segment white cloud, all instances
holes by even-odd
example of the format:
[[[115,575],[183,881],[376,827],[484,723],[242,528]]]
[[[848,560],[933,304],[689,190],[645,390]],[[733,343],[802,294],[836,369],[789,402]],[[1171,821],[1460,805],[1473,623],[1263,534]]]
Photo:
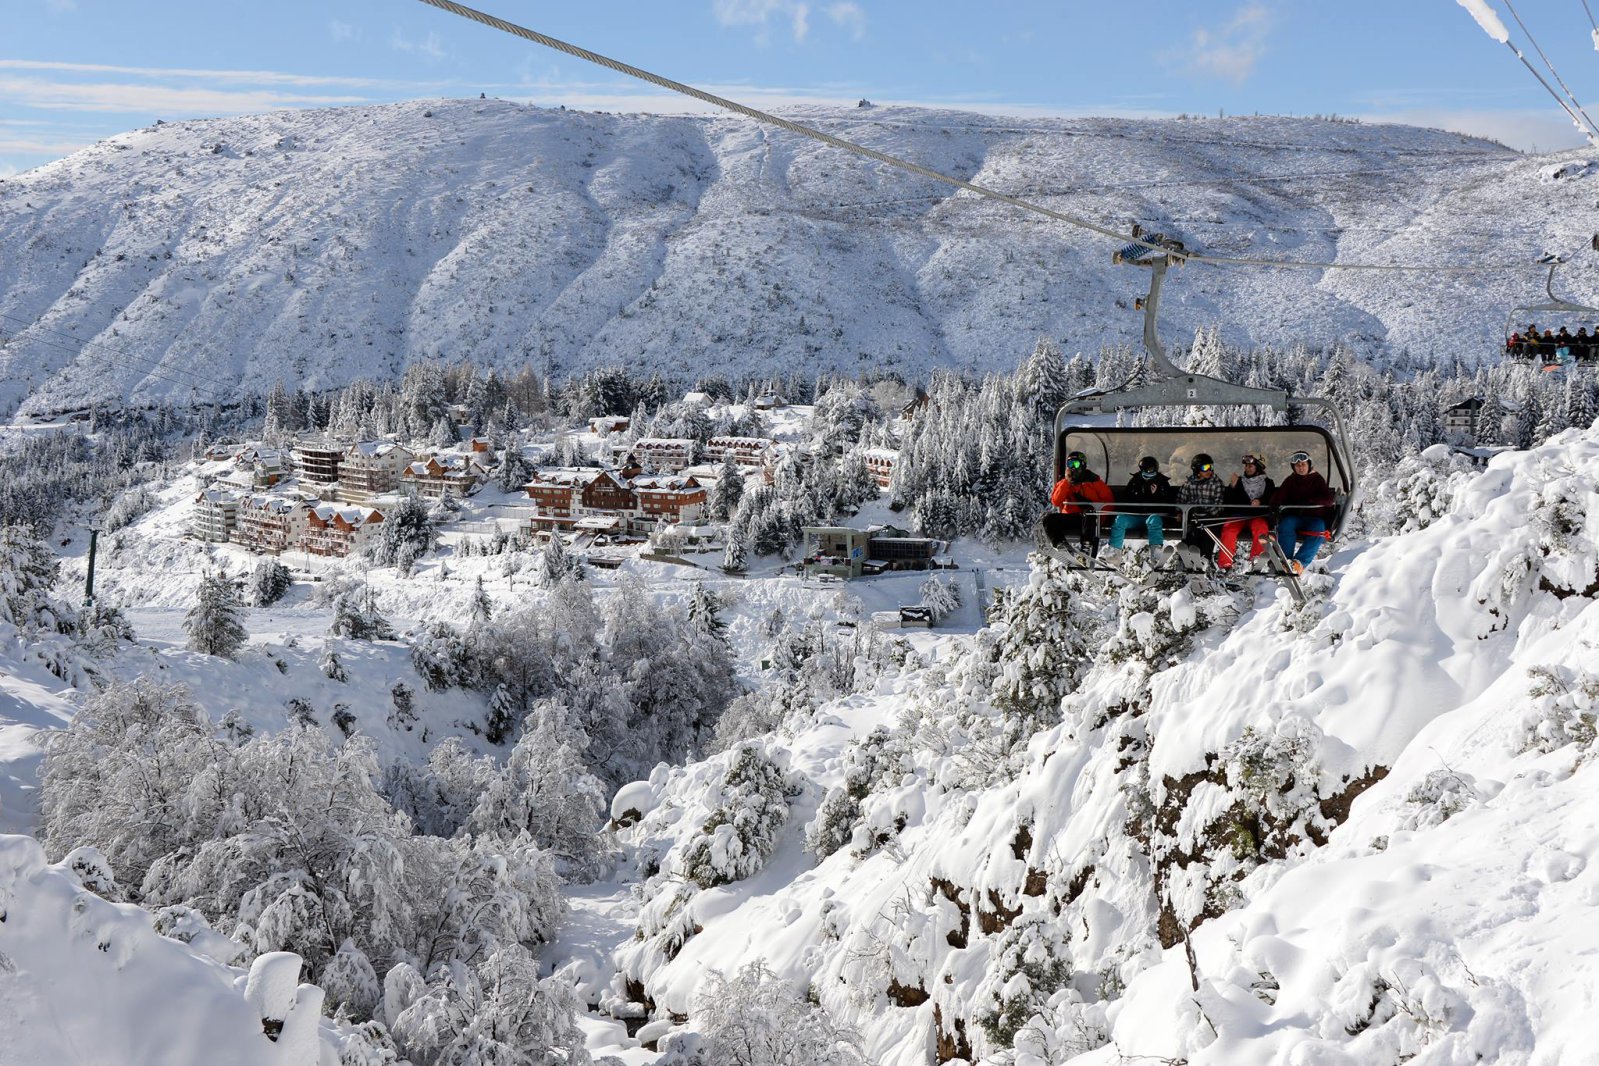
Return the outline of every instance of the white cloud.
[[[329,24],[330,37],[336,42],[341,42],[355,39],[357,35],[356,28],[351,24],[337,20],[331,20]]]
[[[1395,123],[1440,129],[1494,140],[1520,151],[1550,152],[1580,147],[1586,143],[1570,122],[1557,109],[1531,110],[1456,109],[1413,107],[1357,116],[1364,121]]]
[[[713,13],[717,21],[723,26],[752,26],[756,28],[756,42],[764,46],[769,43],[771,23],[788,21],[795,41],[803,44],[809,32],[809,4],[800,0],[713,0]]]
[[[0,59],[0,69],[43,71],[71,74],[115,74],[154,78],[188,78],[259,85],[326,86],[353,88],[401,88],[407,83],[385,81],[377,79],[295,74],[274,71],[177,68],[160,68],[44,61]]]
[[[860,41],[865,37],[866,17],[861,7],[852,0],[841,0],[828,6],[825,12],[833,22],[848,31],[853,40]]]
[[[437,33],[431,32],[419,42],[410,40],[396,30],[390,38],[390,47],[399,52],[421,55],[429,59],[436,60],[444,58],[447,54]]]
[[[55,81],[23,77],[0,77],[0,95],[14,105],[43,109],[93,112],[123,115],[161,114],[172,117],[199,117],[229,114],[243,114],[287,108],[340,105],[368,102],[364,96],[292,93],[269,89],[228,89],[106,82],[84,83]]]
[[[1250,2],[1240,7],[1230,20],[1218,27],[1195,29],[1186,49],[1165,53],[1167,61],[1175,61],[1193,73],[1241,84],[1248,79],[1260,59],[1265,53],[1273,19],[1271,10],[1264,3]]]

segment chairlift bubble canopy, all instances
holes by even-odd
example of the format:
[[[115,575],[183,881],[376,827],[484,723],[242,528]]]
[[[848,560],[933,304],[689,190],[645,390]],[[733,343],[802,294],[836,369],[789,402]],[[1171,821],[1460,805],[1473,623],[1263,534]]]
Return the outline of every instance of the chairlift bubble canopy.
[[[1215,377],[1181,371],[1166,356],[1157,331],[1158,304],[1167,268],[1182,261],[1181,245],[1170,241],[1170,255],[1118,253],[1114,260],[1152,268],[1149,296],[1144,300],[1144,343],[1149,359],[1145,373],[1119,388],[1085,390],[1061,405],[1054,424],[1054,481],[1065,477],[1067,455],[1082,451],[1090,468],[1116,491],[1136,473],[1143,456],[1154,456],[1175,487],[1188,477],[1194,455],[1209,454],[1222,481],[1241,469],[1241,456],[1252,455],[1264,461],[1266,473],[1279,483],[1290,473],[1289,455],[1302,450],[1310,455],[1313,468],[1325,477],[1336,499],[1327,524],[1331,536],[1339,534],[1357,496],[1359,483],[1340,411],[1323,398],[1293,395],[1285,390],[1243,386]],[[1247,426],[1196,426],[1183,423],[1186,409],[1197,406],[1279,411],[1296,420],[1292,424]],[[1185,534],[1191,518],[1186,507],[1168,505],[1153,509],[1167,515],[1169,538]],[[1170,420],[1156,425],[1128,425],[1127,411],[1167,409]],[[1119,502],[1114,507],[1120,511],[1139,510]],[[1138,537],[1138,523],[1130,533]]]
[[[1568,261],[1568,256],[1548,254],[1539,258],[1538,263],[1550,266],[1544,289],[1549,298],[1547,302],[1515,306],[1509,311],[1504,328],[1506,358],[1518,363],[1542,364],[1546,369],[1557,369],[1570,363],[1588,366],[1599,364],[1599,342],[1591,339],[1586,351],[1572,352],[1563,364],[1557,357],[1557,345],[1549,342],[1523,340],[1519,346],[1512,347],[1511,338],[1525,325],[1539,325],[1552,317],[1561,325],[1573,318],[1581,320],[1575,324],[1593,327],[1595,333],[1599,333],[1599,308],[1576,303],[1553,293],[1553,280],[1556,269]],[[1599,250],[1599,235],[1594,236],[1594,246]]]

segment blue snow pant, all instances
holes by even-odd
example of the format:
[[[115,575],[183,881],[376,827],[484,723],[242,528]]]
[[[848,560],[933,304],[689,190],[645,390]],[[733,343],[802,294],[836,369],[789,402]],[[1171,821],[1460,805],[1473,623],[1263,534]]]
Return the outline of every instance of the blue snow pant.
[[[1291,559],[1296,560],[1304,567],[1308,567],[1316,556],[1325,539],[1321,534],[1327,529],[1324,518],[1297,513],[1290,513],[1282,516],[1278,521],[1276,535],[1283,552]]]
[[[1108,538],[1110,548],[1122,549],[1127,531],[1142,522],[1147,530],[1148,542],[1151,546],[1161,546],[1164,542],[1164,532],[1162,515],[1153,513],[1145,515],[1125,513],[1115,516]]]

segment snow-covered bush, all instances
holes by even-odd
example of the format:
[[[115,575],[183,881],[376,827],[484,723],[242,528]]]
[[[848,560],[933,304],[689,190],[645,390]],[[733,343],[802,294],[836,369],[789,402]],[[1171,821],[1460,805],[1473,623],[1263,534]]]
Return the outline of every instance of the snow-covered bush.
[[[120,492],[106,509],[101,520],[101,529],[108,533],[126,527],[150,510],[157,500],[147,485],[140,484],[132,486]]]
[[[844,773],[843,784],[830,789],[818,807],[816,815],[805,828],[807,849],[821,861],[850,842],[862,817],[862,802],[897,762],[897,754],[889,751],[890,733],[880,726],[848,748],[842,757]]]
[[[1382,484],[1377,495],[1380,502],[1367,510],[1383,513],[1382,518],[1373,522],[1377,532],[1407,533],[1427,528],[1450,511],[1457,491],[1470,474],[1470,462],[1466,457],[1453,452],[1444,444],[1430,446],[1419,454],[1402,458],[1395,468],[1393,482]]]
[[[1058,924],[1040,915],[1032,915],[1004,930],[997,939],[977,993],[977,1019],[994,1052],[1009,1049],[1022,1029],[1034,1023],[1035,1017],[1046,1009],[1056,993],[1067,986],[1072,976],[1068,938]]]
[[[734,752],[721,785],[719,805],[678,857],[677,867],[686,879],[707,888],[748,878],[761,869],[776,847],[777,837],[788,816],[788,798],[794,788],[788,774],[775,764],[763,750],[748,744]]]
[[[1599,676],[1585,670],[1577,670],[1556,666],[1532,668],[1529,672],[1533,682],[1529,692],[1533,704],[1522,718],[1520,752],[1535,750],[1547,753],[1568,745],[1574,745],[1585,754],[1592,748],[1596,737],[1596,724],[1599,720]]]
[[[360,640],[394,640],[397,634],[389,623],[379,612],[369,587],[361,588],[346,586],[333,598],[333,619],[329,629],[330,634]]]
[[[699,1039],[677,1037],[683,1048],[669,1047],[660,1066],[863,1066],[867,1063],[855,1033],[834,1022],[826,1010],[773,973],[761,960],[745,964],[731,979],[713,971],[697,998],[689,1021]]]
[[[1083,572],[1071,571],[1057,561],[1035,554],[1029,584],[1004,598],[991,624],[998,633],[992,645],[992,656],[999,669],[992,685],[992,703],[1010,722],[1016,740],[1023,740],[1039,729],[1059,721],[1060,699],[1072,690],[1086,671],[1105,624],[1102,593]]]
[[[419,836],[379,789],[373,741],[358,735],[336,746],[321,729],[297,727],[232,743],[220,739],[183,689],[141,681],[111,685],[50,741],[43,769],[42,832],[49,850],[62,855],[83,844],[98,848],[135,903],[192,908],[255,954],[284,949],[305,958],[314,979],[331,966],[351,1010],[370,990],[357,951],[377,973],[399,960],[412,960],[424,973],[452,959],[480,958],[497,946],[548,941],[565,907],[551,858],[519,829],[476,838]],[[458,821],[480,791],[472,788],[441,821]],[[451,774],[446,754],[435,769],[435,781]],[[457,748],[454,763],[472,763]]]
[[[571,985],[559,975],[540,981],[538,961],[520,945],[508,944],[493,949],[475,966],[458,960],[439,970],[420,995],[393,1018],[392,1030],[400,1051],[416,1066],[587,1066],[592,1061],[584,1045],[584,1035],[575,1022],[577,1002]]]
[[[1404,801],[1407,808],[1399,827],[1406,830],[1426,829],[1439,825],[1455,815],[1481,802],[1481,796],[1471,775],[1441,768],[1430,772],[1407,793]]]

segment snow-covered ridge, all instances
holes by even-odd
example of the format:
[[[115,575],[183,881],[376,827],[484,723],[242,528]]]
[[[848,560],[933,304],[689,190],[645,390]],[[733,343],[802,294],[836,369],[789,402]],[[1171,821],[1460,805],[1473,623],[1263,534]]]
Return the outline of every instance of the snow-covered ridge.
[[[662,1013],[686,1013],[707,970],[730,972],[757,958],[861,1032],[870,1061],[903,1066],[960,1059],[1027,1066],[1067,1062],[1181,1061],[1194,1063],[1579,1062],[1592,1056],[1586,1020],[1599,892],[1599,819],[1592,754],[1599,688],[1592,649],[1599,638],[1599,430],[1569,432],[1537,450],[1499,455],[1486,471],[1438,488],[1454,504],[1430,527],[1343,554],[1302,609],[1266,590],[1243,602],[1216,590],[1124,590],[1107,629],[1088,631],[1101,587],[1073,576],[1035,573],[1026,643],[1009,645],[1002,627],[976,655],[951,655],[826,708],[813,724],[758,749],[786,773],[787,821],[761,816],[778,791],[733,787],[738,751],[655,778],[629,793],[632,844],[663,873],[646,888],[637,939],[617,952],[632,992]],[[1088,645],[1096,659],[1061,703],[1061,722],[1004,756],[1005,702],[1048,691],[1066,647]],[[738,864],[717,833],[740,803],[772,855],[748,880],[715,885],[682,860],[702,840]],[[819,863],[801,850],[832,834]]]
[[[239,946],[201,926],[195,930],[173,915],[164,936],[153,929],[153,915],[134,905],[110,903],[95,894],[106,889],[94,880],[104,864],[93,851],[75,852],[58,865],[47,865],[41,846],[26,836],[0,836],[0,1058],[9,1063],[91,1062],[161,1063],[165,1066],[206,1066],[224,1062],[241,1066],[325,1066],[339,1062],[340,1037],[332,1025],[321,1018],[322,990],[298,983],[300,959],[286,953],[260,959],[252,972],[226,965]]]
[[[49,411],[115,399],[209,400],[213,395],[393,378],[411,361],[432,357],[534,369],[561,378],[603,364],[673,375],[890,370],[921,378],[931,367],[1010,368],[1041,333],[1088,352],[1139,335],[1131,300],[1144,278],[1108,265],[1109,243],[737,119],[576,113],[487,101],[435,101],[173,124],[133,131],[0,185],[0,410]],[[1549,162],[1441,131],[1297,119],[1001,120],[956,112],[880,108],[795,111],[799,119],[945,171],[1119,227],[1134,219],[1176,232],[1205,251],[1308,259],[1514,262],[1586,242],[1595,168],[1579,165],[1551,178]],[[1217,323],[1234,343],[1348,342],[1358,347],[1456,355],[1493,352],[1506,307],[1537,292],[1535,273],[1426,277],[1202,269],[1183,272],[1168,285],[1169,336]],[[1579,270],[1570,282],[1576,299],[1597,297]]]

